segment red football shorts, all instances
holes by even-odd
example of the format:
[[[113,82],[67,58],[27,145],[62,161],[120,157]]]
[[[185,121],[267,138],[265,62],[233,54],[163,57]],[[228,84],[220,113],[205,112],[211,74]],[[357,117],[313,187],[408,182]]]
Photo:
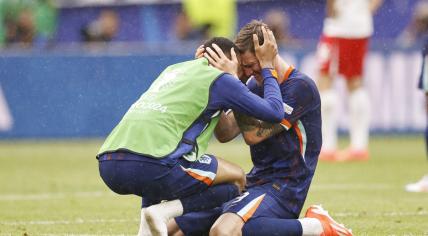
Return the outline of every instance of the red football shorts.
[[[362,76],[364,59],[367,49],[369,38],[364,38],[350,39],[342,38],[330,37],[322,35],[319,43],[317,49],[317,56],[318,62],[320,66],[320,72],[324,74],[339,74],[345,76],[346,79],[356,76]]]

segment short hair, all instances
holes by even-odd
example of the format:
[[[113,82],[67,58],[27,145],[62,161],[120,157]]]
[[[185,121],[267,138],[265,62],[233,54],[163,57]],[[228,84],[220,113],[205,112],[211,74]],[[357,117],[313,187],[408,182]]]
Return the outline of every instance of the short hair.
[[[214,37],[210,39],[203,44],[204,49],[206,50],[206,48],[211,48],[215,53],[216,51],[212,46],[212,44],[216,44],[230,60],[231,58],[231,49],[234,48],[235,53],[238,54],[239,54],[239,48],[230,40],[226,38],[222,37]]]
[[[235,42],[236,45],[239,49],[241,53],[243,53],[249,51],[253,53],[255,53],[255,51],[253,39],[253,34],[254,34],[258,35],[259,43],[262,44],[264,43],[264,40],[262,28],[263,27],[269,28],[266,24],[259,20],[252,20],[252,21],[244,26],[238,33],[236,37]]]

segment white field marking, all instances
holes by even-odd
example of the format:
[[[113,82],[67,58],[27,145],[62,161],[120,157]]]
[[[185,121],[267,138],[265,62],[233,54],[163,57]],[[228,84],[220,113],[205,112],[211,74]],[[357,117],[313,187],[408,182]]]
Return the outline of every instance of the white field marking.
[[[84,234],[68,233],[57,233],[53,234],[39,234],[42,236],[57,236],[61,235],[68,236],[129,236],[131,235],[136,236],[133,234]],[[1,233],[0,236],[2,236]]]
[[[419,211],[417,212],[391,212],[373,213],[369,213],[369,214],[362,212],[340,212],[332,214],[332,215],[340,217],[352,217],[371,216],[379,216],[388,217],[407,216],[428,216],[428,211]]]
[[[51,220],[29,221],[0,221],[0,225],[12,226],[27,225],[65,225],[86,224],[90,224],[113,223],[136,223],[141,220],[136,218],[134,219],[98,219],[86,220],[82,219],[68,220]],[[350,212],[337,212],[331,215],[335,217],[359,217],[363,216],[376,217],[381,216],[386,217],[409,216],[428,216],[428,211],[420,211],[418,212],[394,212],[372,213]]]
[[[131,236],[129,235],[136,236],[133,234],[84,234],[68,233],[57,233],[53,234],[39,234],[42,236],[57,236],[61,235],[68,236]],[[1,233],[0,236],[2,236]]]
[[[67,193],[61,192],[57,193],[53,193],[45,192],[47,193],[27,194],[0,194],[0,201],[15,201],[38,200],[43,200],[60,199],[70,197],[95,197],[112,196],[117,195],[112,192],[98,191],[92,192],[73,192]],[[361,190],[368,189],[366,190],[386,189],[390,189],[399,188],[402,186],[397,186],[385,184],[377,183],[371,183],[369,184],[314,184],[309,188],[313,191],[332,190]]]
[[[62,192],[58,193],[50,193],[28,194],[0,194],[0,201],[15,201],[36,200],[41,200],[60,199],[70,197],[101,197],[111,195],[115,195],[115,194],[111,192],[96,191],[94,192],[74,192],[66,193]]]
[[[42,236],[57,236],[61,235],[68,236],[129,236],[131,235],[136,236],[133,234],[87,234],[69,233],[56,233],[54,234],[51,233],[47,234],[39,234]],[[12,236],[12,234],[2,233],[0,233],[0,236]]]
[[[376,183],[370,183],[368,184],[312,184],[310,188],[312,190],[341,190],[375,190],[384,189],[382,190],[388,189],[401,188],[401,186],[388,184]]]
[[[84,224],[90,224],[111,223],[118,223],[139,222],[139,219],[94,219],[90,220],[80,219],[76,219],[74,220],[51,220],[29,221],[0,221],[0,225],[16,226],[21,225],[65,225]]]

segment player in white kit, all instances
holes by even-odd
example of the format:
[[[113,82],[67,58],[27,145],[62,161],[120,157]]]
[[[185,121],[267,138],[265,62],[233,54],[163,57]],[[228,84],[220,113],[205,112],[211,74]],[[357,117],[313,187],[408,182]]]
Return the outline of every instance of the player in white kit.
[[[369,39],[373,33],[373,15],[382,3],[382,0],[327,0],[327,13],[324,23],[323,32],[317,50],[317,56],[320,66],[319,71],[318,86],[320,91],[322,106],[322,120],[323,145],[319,160],[339,161],[358,160],[366,160],[369,158],[368,149],[369,131],[370,111],[370,103],[369,98],[362,81],[364,58],[367,50]],[[350,147],[343,151],[337,152],[338,104],[339,98],[334,88],[334,77],[339,76],[343,76],[346,81],[348,93],[348,106],[350,122]]]

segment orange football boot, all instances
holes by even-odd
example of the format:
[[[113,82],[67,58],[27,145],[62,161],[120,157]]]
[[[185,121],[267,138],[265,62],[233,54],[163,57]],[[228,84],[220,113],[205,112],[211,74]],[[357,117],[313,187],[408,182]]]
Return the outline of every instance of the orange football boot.
[[[324,161],[329,162],[336,161],[337,151],[333,150],[322,150],[319,155],[319,159],[320,161]]]
[[[320,205],[313,205],[308,208],[308,209],[305,215],[306,218],[314,218],[318,219],[321,223],[323,228],[323,232],[320,236],[352,236],[352,230],[348,229],[342,224],[340,224],[333,219],[329,215],[327,211],[323,209]]]
[[[369,154],[367,150],[360,150],[349,148],[346,149],[341,151],[339,151],[335,157],[335,160],[339,162],[354,161],[367,161],[369,158]]]

